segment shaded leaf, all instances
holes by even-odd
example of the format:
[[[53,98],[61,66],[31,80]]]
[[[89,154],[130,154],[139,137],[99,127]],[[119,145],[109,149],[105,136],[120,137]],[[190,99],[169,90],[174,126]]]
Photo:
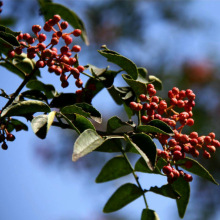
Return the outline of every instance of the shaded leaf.
[[[137,79],[138,74],[137,67],[131,60],[125,57],[114,51],[110,50],[109,49],[105,47],[104,49],[100,50],[97,51],[102,55],[107,58],[108,61],[118,65],[119,66],[125,71],[126,71],[128,75],[130,75],[133,79]]]
[[[119,105],[123,104],[123,102],[118,91],[116,90],[114,85],[113,85],[107,89],[109,93],[115,102],[115,103]]]
[[[21,33],[19,32],[15,32],[13,31],[9,28],[2,25],[0,25],[0,31],[3,32],[8,33],[14,36],[15,37],[19,35]]]
[[[204,168],[199,162],[191,158],[185,157],[187,158],[182,159],[177,161],[176,164],[177,165],[181,166],[182,168],[186,170],[203,178],[210,181],[211,182],[217,185],[219,185],[213,177],[209,172],[209,171]],[[190,168],[186,168],[183,164],[187,163],[185,162],[187,161],[191,161],[192,163],[192,167]]]
[[[174,134],[173,131],[169,125],[168,125],[164,122],[160,120],[156,119],[151,121],[146,125],[149,125],[157,128],[168,134],[170,136],[172,136]]]
[[[28,131],[28,129],[27,125],[20,121],[16,119],[11,119],[8,124],[7,127],[8,132],[11,132],[15,129],[17,131],[23,130]]]
[[[183,177],[179,177],[172,185],[175,191],[179,193],[181,197],[180,199],[176,199],[176,201],[179,215],[182,219],[184,217],[187,206],[189,201],[190,193],[190,187],[189,183],[184,180]]]
[[[75,142],[73,151],[72,160],[75,161],[93,151],[101,145],[104,141],[104,139],[96,133],[97,132],[91,129],[87,129],[89,130],[86,130],[81,134],[80,135]]]
[[[30,100],[26,101],[23,101],[15,103],[12,104],[2,111],[1,117],[10,116],[20,116],[26,114],[33,114],[37,112],[50,112],[50,107],[46,104],[44,102],[34,100]]]
[[[56,90],[53,85],[49,84],[45,84],[40,81],[36,80],[32,80],[28,82],[26,86],[26,87],[31,89],[34,90],[38,90],[44,92],[48,99],[50,99],[54,97],[57,94]]]
[[[163,175],[160,170],[162,169],[160,168],[162,167],[158,166],[159,165],[157,161],[157,164],[154,169],[155,170],[150,170],[145,161],[142,157],[136,162],[135,167],[135,171],[143,172],[148,173],[160,174]],[[164,166],[168,163],[164,162]],[[160,157],[159,161],[161,159]]]
[[[74,93],[62,93],[58,94],[54,97],[50,103],[50,107],[59,108],[63,108],[61,107],[72,105],[76,103],[76,94]]]
[[[143,209],[141,217],[141,220],[159,220],[159,218],[157,214],[154,210],[148,209]]]
[[[24,97],[31,99],[43,101],[47,102],[47,98],[41,91],[35,90],[28,90],[26,91],[21,93],[19,96]]]
[[[162,82],[159,78],[155,77],[157,76],[149,75],[149,79],[151,84],[153,84],[156,90],[162,90]]]
[[[85,117],[90,117],[90,113],[88,113],[83,110],[82,109],[82,108],[75,105],[69,105],[71,106],[66,106],[61,109],[60,111],[64,114],[72,114],[76,113],[84,116]]]
[[[40,115],[36,117],[31,121],[31,125],[32,129],[37,136],[42,139],[45,139],[50,127],[52,124],[53,123],[56,112],[54,110],[47,115]]]
[[[148,190],[152,192],[153,192],[157,194],[161,194],[160,195],[174,199],[180,199],[180,194],[174,190],[172,186],[169,184],[165,184],[167,185],[163,185],[162,187],[156,187],[158,186],[152,187]]]
[[[115,131],[116,132],[125,132],[123,133],[127,132],[132,131],[134,130],[132,126],[128,123],[127,122],[123,122],[121,119],[116,116],[114,116],[108,120],[107,125],[107,132],[111,133]]]
[[[110,198],[105,205],[104,209],[103,210],[104,213],[108,213],[116,211],[122,208],[131,202],[138,198],[143,194],[141,189],[135,185],[130,183],[126,183],[117,189],[115,192]]]
[[[91,105],[87,103],[76,103],[75,105],[83,109],[83,111],[88,112],[86,113],[90,113],[90,118],[99,123],[103,122],[102,121],[102,117],[99,111],[97,110]]]
[[[111,153],[114,152],[118,152],[122,151],[119,149],[122,149],[122,145],[120,139],[116,138],[108,138],[110,139],[106,139],[102,144],[103,145],[99,145],[101,146],[97,148],[96,151],[105,152]]]
[[[53,2],[48,2],[46,3],[41,4],[41,11],[46,21],[52,18],[55,14],[59,14],[63,20],[67,21],[70,25],[76,29],[80,29],[82,32],[81,37],[87,46],[89,43],[86,31],[85,26],[83,22],[78,16],[77,14],[68,8],[60,4],[52,3]]]
[[[154,126],[148,125],[139,125],[141,126],[137,126],[136,131],[137,129],[137,132],[154,133],[162,134],[169,135],[171,134],[169,133],[167,133],[160,129]]]
[[[113,158],[106,163],[97,177],[96,180],[97,183],[100,183],[116,179],[129,174],[132,172],[131,168],[123,156],[117,156]]]
[[[152,139],[147,135],[142,133],[143,134],[136,134],[132,136],[130,138],[126,135],[124,135],[126,140],[136,149],[143,158],[147,164],[150,170],[154,170],[156,163],[156,159],[157,153],[156,146]]]

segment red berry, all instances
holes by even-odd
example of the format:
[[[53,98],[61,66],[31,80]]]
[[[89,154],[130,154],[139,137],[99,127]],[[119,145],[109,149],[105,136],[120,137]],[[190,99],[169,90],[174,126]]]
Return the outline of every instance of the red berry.
[[[46,47],[47,46],[43,43],[39,43],[38,42],[37,47],[40,51],[45,49]]]
[[[53,18],[54,23],[58,23],[61,19],[62,18],[58,15],[54,15]]]
[[[149,121],[149,117],[147,116],[141,116],[141,121],[145,124],[147,124]]]
[[[167,108],[167,104],[165,100],[161,100],[159,104],[159,109],[161,109],[165,110]]]
[[[7,150],[8,148],[7,144],[4,142],[1,146],[3,150]]]
[[[159,103],[159,97],[157,96],[153,96],[151,99],[152,102]]]
[[[76,58],[72,57],[69,59],[69,65],[73,66],[76,62],[77,61]]]
[[[61,53],[63,54],[67,54],[69,50],[69,47],[68,46],[64,46],[60,48]]]
[[[206,159],[210,159],[211,157],[210,153],[209,152],[205,150],[203,153],[203,157]]]
[[[173,170],[171,166],[169,165],[165,166],[163,168],[163,173],[167,175],[169,175],[172,171]]]
[[[82,80],[81,79],[77,79],[75,82],[75,85],[79,88],[81,88],[83,84]]]
[[[193,165],[192,161],[186,161],[184,165],[187,169],[190,169]]]
[[[46,35],[42,33],[41,34],[40,33],[38,37],[39,43],[40,43],[45,41],[46,39]]]
[[[6,137],[7,140],[10,141],[14,141],[15,140],[15,136],[13,135],[14,134],[8,133]]]
[[[76,68],[80,71],[79,72],[83,73],[82,72],[84,71],[84,67],[80,65]]]
[[[150,88],[154,89],[154,85],[152,84],[148,84],[147,86],[147,90],[152,89]]]
[[[75,45],[73,46],[71,51],[76,52],[76,53],[81,51],[81,47],[79,45]]]
[[[54,36],[51,40],[51,44],[53,45],[57,45],[59,41],[59,39],[55,37]]]
[[[43,28],[45,31],[50,32],[52,29],[51,24],[50,26],[48,22],[46,22]]]
[[[35,33],[37,33],[41,31],[41,26],[39,25],[33,25],[32,27],[32,31]]]
[[[77,79],[79,78],[80,74],[79,70],[76,68],[71,68],[71,74],[73,74],[74,78]]]
[[[63,38],[67,46],[68,45],[72,43],[72,38],[68,35],[64,35],[64,37]]]
[[[39,68],[43,68],[45,66],[45,62],[43,60],[39,60],[36,62],[36,66]]]
[[[134,110],[136,110],[138,106],[138,103],[134,102],[130,102],[129,107]]]
[[[188,182],[190,182],[194,179],[193,178],[190,174],[185,174],[184,176],[184,180]]]
[[[67,21],[63,21],[60,25],[62,29],[66,29],[68,26],[68,22]]]
[[[175,96],[176,95],[179,93],[179,89],[177,87],[173,87],[172,92]]]
[[[139,97],[140,101],[144,102],[145,101],[147,100],[147,96],[144,94],[140,94]]]
[[[81,35],[82,33],[82,31],[80,29],[76,29],[72,32],[75,37],[77,37]]]
[[[215,139],[215,134],[216,133],[213,132],[209,133],[208,137],[209,136],[213,139]]]
[[[215,153],[216,149],[215,146],[211,145],[209,145],[205,146],[207,147],[209,152],[211,153]]]
[[[207,145],[208,144],[212,142],[212,138],[210,136],[206,136],[204,139],[204,141]]]
[[[156,94],[156,90],[152,88],[151,87],[148,91],[149,96],[154,96]],[[148,85],[149,85],[149,84],[148,83]]]
[[[15,53],[18,55],[20,55],[22,53],[22,49],[19,47],[15,49]]]
[[[13,50],[11,51],[9,51],[8,54],[8,58],[13,58],[15,55],[15,51]]]
[[[68,87],[69,83],[68,81],[62,81],[61,86],[64,88]]]
[[[196,132],[191,132],[189,136],[191,138],[198,138],[198,133]]]

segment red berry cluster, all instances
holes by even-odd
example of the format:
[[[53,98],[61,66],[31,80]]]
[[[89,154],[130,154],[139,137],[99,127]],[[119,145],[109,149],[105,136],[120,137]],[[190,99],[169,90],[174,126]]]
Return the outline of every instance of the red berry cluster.
[[[14,58],[15,54],[20,55],[25,47],[27,50],[27,57],[31,59],[35,58],[37,54],[39,59],[36,63],[37,68],[42,68],[48,65],[48,70],[50,73],[54,73],[60,77],[61,85],[64,88],[69,85],[68,78],[72,75],[76,79],[75,83],[78,88],[82,88],[83,83],[80,77],[80,73],[84,71],[84,67],[78,64],[77,53],[81,51],[81,47],[78,45],[73,45],[71,49],[69,46],[73,41],[73,37],[77,37],[81,35],[81,29],[76,29],[69,33],[64,33],[64,31],[68,26],[68,22],[64,21],[60,22],[62,18],[58,15],[54,15],[53,18],[48,20],[44,25],[43,29],[47,32],[53,31],[53,33],[49,44],[45,46],[45,42],[47,38],[47,35],[43,33],[39,33],[42,29],[40,25],[33,25],[32,30],[35,35],[33,38],[29,33],[21,33],[17,36],[17,40],[20,42],[21,46],[16,48],[8,53],[8,58]],[[62,46],[59,51],[55,46],[59,43],[60,39],[63,39],[65,43],[65,46]],[[58,30],[54,29],[57,24]],[[31,45],[37,42],[36,46]],[[73,52],[76,55],[71,56]],[[66,73],[70,73],[67,77]]]
[[[3,121],[0,120],[0,143],[2,143],[1,146],[3,150],[7,150],[8,149],[8,145],[6,144],[6,140],[9,141],[13,141],[15,140],[15,136],[12,133],[8,132],[7,127],[8,121],[9,123],[10,118],[9,117],[7,122]],[[1,114],[1,110],[0,112]]]
[[[166,101],[159,98],[156,94],[156,90],[153,84],[147,84],[147,94],[141,94],[139,97],[139,102],[130,102],[130,108],[136,111],[142,111],[142,115],[141,120],[143,124],[148,124],[151,120],[156,119],[160,120],[168,124],[172,128],[174,132],[174,136],[171,137],[167,135],[161,134],[156,136],[160,142],[164,150],[157,149],[157,155],[159,159],[161,157],[167,161],[167,165],[163,167],[163,171],[166,176],[167,174],[168,182],[170,183],[174,182],[178,177],[183,176],[185,180],[189,182],[192,181],[192,176],[184,172],[178,168],[177,161],[185,158],[186,153],[190,154],[194,157],[198,157],[200,153],[199,150],[203,150],[203,157],[208,159],[211,158],[211,154],[216,152],[216,148],[220,147],[220,142],[215,139],[215,135],[212,131],[208,136],[199,136],[197,132],[192,132],[188,135],[182,133],[184,126],[192,126],[194,123],[192,110],[195,105],[195,95],[192,90],[189,89],[180,91],[177,87],[175,87],[167,93],[170,100],[170,104],[169,108]],[[193,165],[191,161],[187,161],[184,165],[187,168],[191,168],[192,164]],[[175,164],[175,168],[170,165]]]

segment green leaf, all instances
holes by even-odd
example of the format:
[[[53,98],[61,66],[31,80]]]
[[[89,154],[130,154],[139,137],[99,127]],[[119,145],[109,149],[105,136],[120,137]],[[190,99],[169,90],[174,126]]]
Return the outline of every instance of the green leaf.
[[[129,75],[125,74],[122,74],[123,79],[125,80],[128,85],[132,88],[136,95],[137,96],[139,96],[141,94],[146,94],[147,92],[147,87],[146,83],[145,83],[138,81],[138,79],[136,80],[132,79]]]
[[[90,113],[86,112],[83,110],[82,109],[82,108],[75,105],[69,105],[71,106],[66,106],[61,109],[60,111],[64,114],[74,114],[76,113],[84,116],[85,117],[90,117]]]
[[[75,105],[81,108],[82,108],[82,110],[88,113],[90,113],[90,118],[97,122],[97,123],[101,123],[102,121],[102,117],[99,111],[97,110],[91,105],[87,103],[76,103]]]
[[[0,31],[0,40],[1,42],[7,44],[5,45],[9,45],[13,47],[17,47],[21,45],[20,44],[16,38],[13,34],[2,31]]]
[[[170,133],[167,133],[160,129],[154,126],[148,125],[139,125],[141,126],[137,126],[136,130],[138,131],[136,132],[152,133],[156,133],[160,134],[171,135]]]
[[[131,168],[123,156],[117,156],[113,158],[106,163],[97,177],[96,180],[97,183],[100,183],[116,179],[129,174],[132,172]]]
[[[40,115],[36,117],[31,121],[31,125],[32,129],[37,136],[42,139],[45,139],[50,127],[52,124],[54,120],[56,113],[54,110],[47,115]]]
[[[119,132],[123,132],[123,133],[135,130],[133,128],[129,123],[125,122],[124,122],[119,118],[116,116],[114,116],[108,120],[107,125],[107,131],[108,133]]]
[[[153,187],[152,187],[148,190],[157,194],[161,194],[160,195],[174,199],[180,199],[180,196],[178,192],[176,192],[170,184],[166,184],[159,188],[157,186]]]
[[[49,84],[45,84],[40,81],[36,80],[32,80],[28,82],[26,86],[26,87],[31,89],[34,90],[38,90],[44,92],[48,99],[54,98],[57,93],[56,90],[53,85]]]
[[[162,90],[162,81],[158,78],[152,75],[149,75],[149,78],[150,82],[148,82],[154,85],[156,90]]]
[[[112,85],[112,86],[107,89],[109,93],[115,102],[115,103],[119,105],[123,104],[123,102],[118,91],[116,90],[115,86]]]
[[[81,115],[77,114],[74,114],[74,120],[73,118],[72,122],[74,125],[80,132],[81,133],[85,130],[90,129],[95,130],[95,128],[91,122],[85,117]]]
[[[172,185],[173,189],[180,194],[181,198],[176,200],[179,215],[182,219],[184,217],[187,206],[189,201],[190,193],[190,187],[189,183],[184,180],[183,177],[179,177]]]
[[[25,97],[31,99],[43,101],[47,102],[47,98],[41,91],[35,90],[28,90],[24,92],[23,92],[18,96],[23,97]]]
[[[58,94],[54,97],[50,103],[50,107],[59,108],[63,108],[61,107],[72,105],[76,103],[76,94],[74,93],[62,93]]]
[[[159,218],[157,214],[154,210],[148,209],[143,209],[141,217],[141,220],[159,220]]]
[[[16,37],[17,36],[21,33],[19,32],[15,32],[10,29],[9,28],[2,25],[0,25],[0,31],[3,32],[8,33]]]
[[[40,9],[46,21],[52,18],[55,14],[59,14],[63,20],[67,21],[70,25],[76,29],[80,29],[82,32],[81,37],[83,41],[84,41],[86,45],[89,45],[89,43],[86,31],[85,26],[83,22],[77,15],[77,14],[68,8],[60,4],[52,3],[48,2],[50,3],[44,3],[41,5],[41,9]]]
[[[86,130],[81,134],[80,135],[75,142],[73,151],[72,160],[75,161],[93,151],[101,145],[104,141],[104,139],[96,133],[97,132],[91,129],[87,129],[89,130]]]
[[[100,50],[97,51],[102,55],[107,58],[108,61],[118,65],[119,66],[125,71],[126,71],[128,75],[130,75],[133,79],[137,79],[138,74],[137,67],[131,60],[125,57],[114,51],[110,50],[109,49],[105,47],[104,49]]]
[[[105,152],[111,153],[114,152],[120,152],[120,149],[122,149],[122,145],[120,139],[116,138],[109,138],[105,140],[96,150],[96,151]]]
[[[27,125],[20,121],[16,119],[11,119],[8,124],[7,127],[8,132],[11,132],[15,129],[17,131],[23,130],[28,131],[28,129]]]
[[[219,185],[210,173],[197,161],[191,158],[185,157],[187,158],[182,159],[177,161],[176,164],[177,165],[181,166],[182,168],[186,170],[203,178],[210,181],[211,182],[217,185]],[[192,167],[190,168],[186,168],[183,164],[187,163],[185,162],[187,161],[191,161],[192,163]]]
[[[156,163],[156,159],[157,153],[156,146],[152,139],[147,135],[142,133],[143,134],[136,134],[132,136],[130,138],[125,134],[124,136],[127,142],[131,144],[139,153],[143,158],[147,164],[150,170],[154,170]]]
[[[157,161],[157,164],[154,169],[155,170],[150,170],[144,159],[142,157],[136,162],[135,167],[135,171],[149,173],[159,174],[163,175],[160,170],[162,169],[160,168],[162,167],[158,166],[159,165]],[[164,162],[164,166],[168,163]],[[158,161],[161,159],[160,157]]]
[[[107,202],[103,210],[104,213],[108,213],[116,211],[122,208],[131,202],[140,197],[143,193],[141,189],[135,185],[130,183],[126,183],[117,189]]]
[[[170,136],[172,136],[174,134],[173,131],[169,125],[168,125],[164,122],[160,120],[156,119],[151,121],[146,125],[149,125],[157,128],[168,134]]]
[[[37,112],[50,112],[50,107],[46,104],[40,101],[33,100],[29,100],[27,101],[23,101],[12,104],[2,111],[1,117],[16,116],[21,116],[25,114],[33,114]]]
[[[142,67],[138,67],[138,81],[145,83],[149,83],[149,78],[147,69]]]

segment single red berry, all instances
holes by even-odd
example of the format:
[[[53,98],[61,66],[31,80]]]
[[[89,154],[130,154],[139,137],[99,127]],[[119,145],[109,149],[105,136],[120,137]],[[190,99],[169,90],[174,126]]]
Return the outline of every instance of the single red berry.
[[[64,88],[68,87],[69,83],[68,81],[62,81],[61,86]]]
[[[150,105],[150,109],[152,110],[156,110],[158,107],[157,103],[153,102],[151,102]]]
[[[72,32],[75,37],[77,37],[81,35],[82,33],[82,31],[80,29],[76,29]]]
[[[81,47],[78,45],[74,45],[71,50],[71,51],[76,52],[76,53],[81,51]]]
[[[190,174],[185,174],[184,176],[184,180],[188,182],[190,182],[194,179],[193,178]]]
[[[169,175],[172,171],[173,170],[171,166],[169,165],[167,165],[163,167],[163,173],[167,175]]]
[[[177,105],[177,99],[175,98],[171,98],[170,100],[170,104],[173,105]]]
[[[73,66],[76,62],[77,61],[75,57],[70,57],[69,60],[69,65]]]
[[[58,15],[54,15],[53,18],[54,23],[58,23],[61,19],[62,18]]]
[[[79,78],[80,74],[79,70],[76,68],[71,68],[71,74],[73,74],[74,78],[77,79]]]
[[[203,155],[204,158],[206,159],[210,159],[211,157],[210,153],[208,151],[204,150]]]
[[[15,51],[13,50],[11,51],[9,51],[8,54],[8,58],[13,58],[15,55]]]
[[[161,109],[165,110],[167,108],[167,104],[165,100],[161,100],[159,104],[159,109]]]
[[[67,81],[68,78],[67,77],[65,74],[61,74],[60,79],[60,81]]]
[[[213,132],[209,133],[208,137],[209,136],[213,139],[215,139],[215,134],[216,133]]]
[[[149,90],[148,88],[148,93],[150,97],[155,95],[156,94],[156,90],[154,88],[150,88]],[[148,85],[149,85],[149,84],[148,83]]]
[[[36,54],[37,53],[30,52],[32,53],[27,53],[27,57],[30,59],[31,59],[35,58]]]
[[[46,39],[46,35],[42,33],[41,34],[40,33],[38,37],[39,43],[40,43],[45,41]]]
[[[22,40],[23,38],[23,33],[21,33],[16,37],[18,41]]]
[[[84,71],[84,67],[81,65],[80,64],[77,68],[79,71],[80,72],[82,73]]]
[[[32,27],[32,31],[35,33],[37,33],[41,31],[41,26],[39,25],[33,25]]]
[[[206,144],[210,144],[212,142],[212,138],[210,136],[206,136],[204,139],[204,141]]]
[[[48,72],[52,73],[56,71],[57,66],[55,65],[51,65],[50,67],[49,65]]]
[[[50,32],[52,29],[51,24],[50,26],[48,22],[47,21],[44,25],[43,29],[48,32]]]
[[[46,47],[47,46],[43,43],[39,43],[38,42],[37,47],[40,51],[45,49]]]
[[[16,49],[14,50],[17,55],[20,55],[22,52],[22,50],[19,46],[18,48],[14,48]]]
[[[65,42],[66,45],[68,45],[72,43],[72,37],[71,37],[68,35],[64,35],[63,38]]]
[[[150,88],[154,89],[154,85],[152,84],[148,84],[147,86],[147,90],[152,89]]]
[[[183,100],[179,100],[177,101],[177,105],[179,108],[183,108],[185,106],[185,102]]]
[[[130,102],[129,107],[134,110],[136,110],[138,106],[138,103],[134,102]]]
[[[145,124],[147,124],[149,121],[149,117],[147,116],[141,116],[141,121]]]
[[[173,154],[173,159],[175,160],[177,160],[181,159],[183,155],[182,155],[181,151],[177,150],[178,151],[174,151]]]
[[[15,136],[13,134],[9,133],[7,133],[6,139],[9,141],[14,141],[15,140]]]
[[[69,50],[69,47],[68,46],[64,46],[60,48],[60,50],[62,54],[66,54]]]
[[[169,98],[171,99],[175,97],[175,96],[172,91],[173,90],[169,90],[168,95]]]
[[[177,87],[173,87],[172,92],[175,96],[176,95],[179,93],[179,89]]]
[[[68,22],[67,21],[63,21],[60,25],[63,30],[67,28],[68,26]]]
[[[144,94],[140,94],[139,97],[140,101],[144,102],[145,101],[147,100],[147,96]]]
[[[81,88],[83,84],[82,80],[81,79],[77,79],[75,82],[75,85],[79,88]]]
[[[188,120],[187,118],[186,125],[191,126],[195,125],[194,124],[194,120],[191,118],[189,118]]]
[[[186,161],[184,165],[187,169],[190,169],[193,165],[192,161]]]
[[[220,146],[220,142],[217,140],[212,140],[211,144],[215,146],[217,148],[219,148]]]
[[[36,66],[39,68],[41,68],[45,67],[45,62],[43,60],[39,60],[36,62]]]
[[[59,41],[59,39],[55,37],[54,36],[51,40],[51,44],[53,45],[57,45]]]
[[[24,33],[23,35],[23,39],[26,40],[31,37],[29,33]]]
[[[206,146],[209,152],[211,153],[215,153],[216,149],[215,146],[211,145],[208,145]]]
[[[7,144],[4,142],[3,143],[1,146],[3,150],[7,150],[8,148]]]
[[[153,96],[151,99],[152,102],[159,103],[159,97],[157,96]]]
[[[196,132],[191,132],[189,136],[191,138],[198,138],[198,133]]]

